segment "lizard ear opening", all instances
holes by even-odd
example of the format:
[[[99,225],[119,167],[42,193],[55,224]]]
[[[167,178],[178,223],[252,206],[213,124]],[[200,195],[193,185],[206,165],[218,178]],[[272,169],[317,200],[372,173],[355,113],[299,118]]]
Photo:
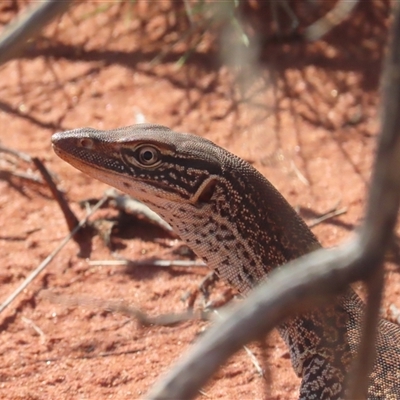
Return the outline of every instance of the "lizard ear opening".
[[[208,203],[211,199],[214,193],[217,183],[217,179],[211,177],[206,180],[200,187],[195,195],[193,199],[194,203],[196,203],[199,205],[206,203]]]

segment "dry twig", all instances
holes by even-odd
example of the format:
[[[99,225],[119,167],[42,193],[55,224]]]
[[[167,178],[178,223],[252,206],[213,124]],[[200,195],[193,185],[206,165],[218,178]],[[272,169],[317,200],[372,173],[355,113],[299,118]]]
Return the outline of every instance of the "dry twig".
[[[7,26],[0,37],[0,65],[12,59],[17,57],[26,45],[28,41],[33,39],[42,29],[58,15],[66,10],[72,2],[72,0],[42,0],[30,7]]]
[[[23,290],[27,288],[32,281],[42,272],[58,253],[68,242],[86,223],[88,219],[104,202],[106,198],[102,198],[96,205],[87,216],[78,223],[74,228],[64,239],[53,251],[23,282],[0,306],[0,313],[4,311],[15,299]]]

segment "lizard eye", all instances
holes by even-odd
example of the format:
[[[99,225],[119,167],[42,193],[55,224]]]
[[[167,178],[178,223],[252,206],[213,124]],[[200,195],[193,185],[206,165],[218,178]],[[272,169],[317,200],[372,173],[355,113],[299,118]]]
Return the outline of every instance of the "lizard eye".
[[[160,157],[160,155],[159,151],[155,147],[149,146],[144,146],[138,149],[138,161],[145,166],[151,166],[155,164],[159,161]]]

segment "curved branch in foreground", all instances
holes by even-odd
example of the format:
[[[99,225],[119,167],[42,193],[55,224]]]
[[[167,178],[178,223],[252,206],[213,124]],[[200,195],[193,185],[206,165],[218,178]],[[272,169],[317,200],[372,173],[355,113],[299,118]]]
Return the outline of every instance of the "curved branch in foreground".
[[[0,65],[18,56],[22,50],[26,45],[28,40],[33,38],[50,22],[58,15],[65,11],[73,0],[42,0],[37,3],[30,6],[10,23],[1,34],[0,41]]]
[[[371,259],[362,255],[359,241],[357,239],[334,250],[321,250],[303,257],[287,265],[277,273],[271,273],[270,277],[267,282],[256,288],[240,305],[236,307],[224,318],[213,325],[169,374],[145,396],[150,399],[192,398],[196,396],[199,390],[211,376],[227,359],[244,345],[263,336],[277,325],[281,323],[288,317],[313,307],[316,303],[322,305],[344,288],[349,281],[359,280],[367,261],[371,263]]]
[[[214,325],[166,377],[145,396],[150,399],[193,398],[212,375],[230,356],[245,344],[261,337],[288,317],[311,308],[317,304],[322,305],[345,290],[350,283],[360,280],[366,281],[382,266],[383,256],[394,230],[399,206],[400,184],[400,112],[400,33],[400,13],[397,7],[392,29],[392,41],[385,67],[383,84],[382,127],[365,221],[358,235],[351,241],[331,250],[319,250],[292,262],[269,276],[268,281],[256,288],[243,303],[233,309],[231,313]],[[363,376],[355,376],[365,387],[367,383],[368,367],[364,370],[356,367],[355,371],[362,371]],[[358,366],[365,361],[371,366],[373,362],[373,355],[365,354],[358,358]],[[364,347],[367,335],[363,332],[360,348]]]

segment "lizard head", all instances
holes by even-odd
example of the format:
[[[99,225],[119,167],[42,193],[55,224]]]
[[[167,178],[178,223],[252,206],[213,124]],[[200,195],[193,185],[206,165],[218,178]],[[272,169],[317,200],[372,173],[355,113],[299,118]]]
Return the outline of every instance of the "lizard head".
[[[83,128],[54,134],[52,138],[53,148],[57,155],[81,171],[124,192],[145,203],[169,220],[165,207],[169,210],[184,206],[197,209],[205,206],[210,201],[218,182],[222,175],[222,165],[219,154],[215,149],[223,150],[205,139],[194,135],[177,133],[164,126],[145,124],[141,124],[108,131],[103,131],[90,128]]]
[[[79,129],[55,134],[52,139],[54,151],[63,159],[83,172],[126,193],[144,203],[169,223],[183,240],[212,268],[229,283],[244,293],[264,277],[271,267],[279,265],[292,258],[302,255],[316,240],[286,201],[266,179],[249,164],[209,141],[198,136],[175,132],[163,126],[145,124],[105,131],[88,128]],[[293,250],[289,243],[303,243]]]

